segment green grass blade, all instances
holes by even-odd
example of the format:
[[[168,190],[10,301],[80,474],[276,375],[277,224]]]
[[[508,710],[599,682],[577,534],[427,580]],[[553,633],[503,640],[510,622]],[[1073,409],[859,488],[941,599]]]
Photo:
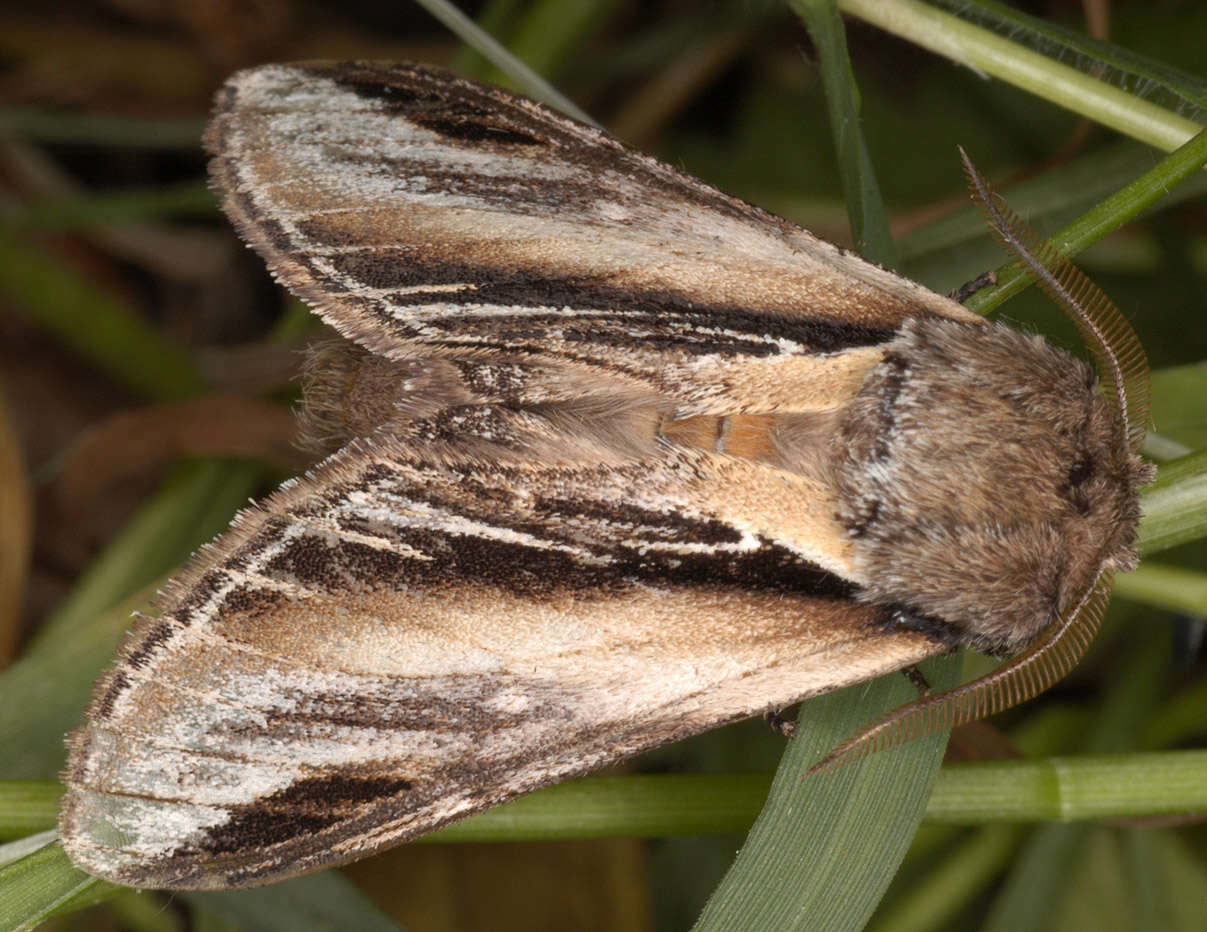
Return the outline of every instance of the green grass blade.
[[[1194,449],[1207,448],[1207,363],[1200,362],[1164,368],[1154,371],[1151,377],[1152,394],[1151,415],[1154,424],[1158,425],[1162,434]]]
[[[47,143],[136,148],[140,149],[197,150],[206,121],[198,118],[163,119],[130,118],[107,113],[88,114],[19,108],[0,108],[0,138],[13,138]]]
[[[1207,450],[1201,450],[1161,466],[1156,481],[1141,492],[1142,521],[1139,530],[1137,545],[1142,555],[1146,556],[1207,535]]]
[[[486,32],[448,0],[416,0],[431,14],[438,19],[464,42],[510,77],[518,90],[548,104],[581,121],[594,126],[599,126],[590,116],[559,91],[539,73]]]
[[[8,209],[0,214],[0,231],[84,229],[126,223],[134,223],[183,215],[215,215],[217,206],[213,192],[202,181],[189,181],[175,185],[115,192],[91,192],[84,195],[42,200]]]
[[[0,867],[0,932],[15,932],[19,930],[30,930],[54,916],[69,913],[109,898],[117,892],[118,888],[89,876],[72,866],[58,844],[54,842],[53,833],[48,832],[43,839],[45,843],[23,856]],[[5,852],[0,848],[0,860]]]
[[[1203,128],[1194,121],[1030,49],[1012,37],[1000,35],[916,0],[840,0],[840,9],[919,46],[1014,85],[1031,94],[1168,152],[1174,150]]]
[[[1207,164],[1207,131],[1202,131],[1155,166],[1052,236],[1050,240],[1063,255],[1072,257],[1134,218],[1161,200],[1172,190]],[[970,309],[983,314],[988,313],[1009,297],[1029,286],[1035,277],[1013,261],[997,270],[998,283],[973,295],[965,304]]]
[[[55,780],[6,780],[0,781],[0,841],[9,841],[53,829],[57,818],[58,802],[63,787]]]
[[[993,932],[1021,929],[1043,928],[1046,917],[1052,915],[1065,892],[1070,865],[1076,864],[1092,833],[1089,824],[1043,826],[1028,841],[992,906],[985,928]],[[1165,643],[1156,639],[1137,637],[1135,649],[1123,652],[1124,660],[1119,675],[1111,680],[1109,689],[1085,738],[1084,747],[1088,753],[1103,753],[1134,746],[1145,721],[1156,703],[1158,694],[1168,676],[1169,657]],[[1058,769],[1057,802],[1071,793]],[[1130,782],[1144,782],[1150,778],[1148,767],[1144,769],[1145,776]],[[1199,757],[1207,761],[1207,752]]]
[[[1175,612],[1185,612],[1201,617],[1207,617],[1207,573],[1200,571],[1146,561],[1134,571],[1117,576],[1114,582],[1113,591],[1114,596],[1136,601]]]
[[[522,15],[516,16],[509,25],[509,32],[506,42],[509,51],[541,75],[554,75],[597,29],[601,27],[618,6],[615,0],[578,0],[572,4],[561,0],[536,0],[525,5]],[[486,74],[484,80],[496,81],[504,76],[497,74]]]
[[[64,762],[62,735],[80,723],[93,680],[113,658],[133,608],[145,606],[145,595],[119,605],[119,601],[179,565],[198,545],[221,530],[259,482],[260,467],[249,463],[205,463],[184,465],[137,513],[97,558],[17,662],[0,674],[0,746],[5,748],[4,778],[39,778],[56,774]]]
[[[140,395],[160,399],[182,398],[200,392],[205,385],[187,353],[161,336],[132,311],[98,290],[73,270],[10,233],[0,232],[0,294],[16,308],[48,330],[62,343],[118,382]]]
[[[886,914],[873,920],[868,932],[927,932],[943,928],[1006,868],[1017,849],[1022,836],[1022,829],[1015,826],[996,825],[987,827],[958,842],[915,884],[911,885]]]
[[[948,764],[939,772],[924,812],[926,822],[947,825],[976,825],[992,822],[1083,821],[1101,819],[1157,817],[1190,812],[1207,812],[1207,750],[1137,752]],[[416,843],[463,843],[669,837],[677,835],[726,835],[749,830],[772,788],[771,774],[750,774],[674,774],[589,777],[563,783],[488,810],[420,839]],[[53,780],[0,780],[0,839],[12,839],[54,827],[62,785]],[[1185,715],[1191,727],[1201,729],[1203,697],[1194,696],[1197,721]]]
[[[946,733],[929,736],[821,775],[803,779],[805,770],[831,748],[880,712],[895,708],[917,695],[904,676],[892,675],[809,701],[803,708],[795,736],[779,768],[769,798],[730,871],[712,895],[695,932],[738,929],[779,931],[861,929],[894,874],[921,819],[946,740]],[[939,689],[955,683],[958,665],[954,657],[927,666],[929,679]]]
[[[879,186],[861,127],[858,91],[855,86],[842,23],[834,0],[790,0],[789,4],[805,24],[819,56],[833,140],[841,175],[844,196],[856,250],[867,259],[889,268],[896,267],[897,259]]]
[[[400,932],[402,927],[378,908],[364,893],[337,871],[327,871],[308,877],[285,881],[259,889],[189,893],[181,893],[181,897],[197,909],[212,913],[243,928],[266,932],[344,932],[351,929],[360,932]]]
[[[944,8],[963,19],[1002,35],[1051,59],[1071,63],[1084,73],[1098,76],[1122,88],[1142,88],[1146,99],[1156,98],[1162,106],[1201,121],[1207,116],[1207,82],[1200,77],[1139,54],[1120,46],[1093,38],[1081,32],[1028,15],[1003,3],[992,0],[931,0],[932,5]]]

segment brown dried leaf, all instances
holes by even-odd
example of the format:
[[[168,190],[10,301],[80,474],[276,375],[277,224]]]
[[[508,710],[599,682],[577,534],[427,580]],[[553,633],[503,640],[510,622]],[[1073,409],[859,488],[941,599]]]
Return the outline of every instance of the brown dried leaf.
[[[297,428],[292,412],[278,404],[231,395],[214,395],[203,398],[152,406],[116,415],[85,432],[67,453],[54,488],[55,503],[66,513],[82,513],[114,482],[183,457],[242,457],[260,459],[294,473],[308,465],[308,458],[292,445]]]

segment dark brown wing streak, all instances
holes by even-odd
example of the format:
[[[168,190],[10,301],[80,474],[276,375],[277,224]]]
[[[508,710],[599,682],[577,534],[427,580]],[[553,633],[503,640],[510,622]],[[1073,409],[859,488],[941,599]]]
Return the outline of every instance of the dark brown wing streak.
[[[906,316],[931,313],[966,320],[978,319],[944,297],[861,261],[783,221],[628,148],[611,138],[524,99],[438,71],[407,65],[319,64],[265,67],[233,77],[219,99],[219,113],[206,138],[226,210],[280,279],[341,331],[377,353],[396,358],[417,353],[493,351],[560,359],[656,383],[659,391],[691,396],[706,392],[711,362],[827,352],[882,343]]]
[[[875,608],[849,603],[846,584],[820,564],[842,562],[843,553],[811,544],[816,526],[792,519],[815,494],[807,483],[779,470],[700,451],[670,450],[627,464],[587,441],[566,441],[527,414],[482,411],[515,455],[483,466],[468,428],[460,442],[422,442],[417,435],[354,445],[242,516],[181,581],[159,619],[141,620],[119,667],[101,682],[88,729],[76,736],[63,822],[65,843],[75,862],[114,880],[136,886],[198,888],[264,883],[355,858],[506,799],[633,752],[914,662],[940,648],[922,635],[879,627]]]

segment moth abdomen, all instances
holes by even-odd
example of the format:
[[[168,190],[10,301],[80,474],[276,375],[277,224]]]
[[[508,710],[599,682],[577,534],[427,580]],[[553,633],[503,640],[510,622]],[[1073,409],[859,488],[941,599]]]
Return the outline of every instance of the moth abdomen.
[[[1083,362],[1041,340],[997,324],[979,325],[921,316],[906,322],[852,404],[834,441],[840,520],[854,544],[854,561],[863,599],[907,606],[911,611],[948,621],[975,647],[997,653],[1015,653],[1070,607],[1104,566],[1120,568],[1135,562],[1131,546],[1139,516],[1134,489],[1148,470],[1127,446],[1124,421],[1099,393],[1093,371]]]

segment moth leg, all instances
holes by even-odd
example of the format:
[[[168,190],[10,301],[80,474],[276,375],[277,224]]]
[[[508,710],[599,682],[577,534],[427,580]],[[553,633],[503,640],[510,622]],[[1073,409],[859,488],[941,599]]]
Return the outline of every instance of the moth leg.
[[[952,300],[962,303],[974,294],[986,287],[996,284],[998,280],[995,272],[990,270],[963,284],[948,295]]]
[[[779,710],[767,710],[763,715],[765,720],[773,730],[786,738],[792,738],[795,733],[796,723],[793,719],[783,715],[783,709]]]
[[[966,644],[968,639],[966,632],[944,620],[915,612],[903,606],[895,605],[886,608],[881,623],[890,629],[905,628],[923,633],[935,640],[946,645],[949,653]]]
[[[921,671],[916,665],[912,665],[905,668],[901,671],[906,677],[918,690],[920,697],[924,697],[930,694],[932,690],[932,686]]]

